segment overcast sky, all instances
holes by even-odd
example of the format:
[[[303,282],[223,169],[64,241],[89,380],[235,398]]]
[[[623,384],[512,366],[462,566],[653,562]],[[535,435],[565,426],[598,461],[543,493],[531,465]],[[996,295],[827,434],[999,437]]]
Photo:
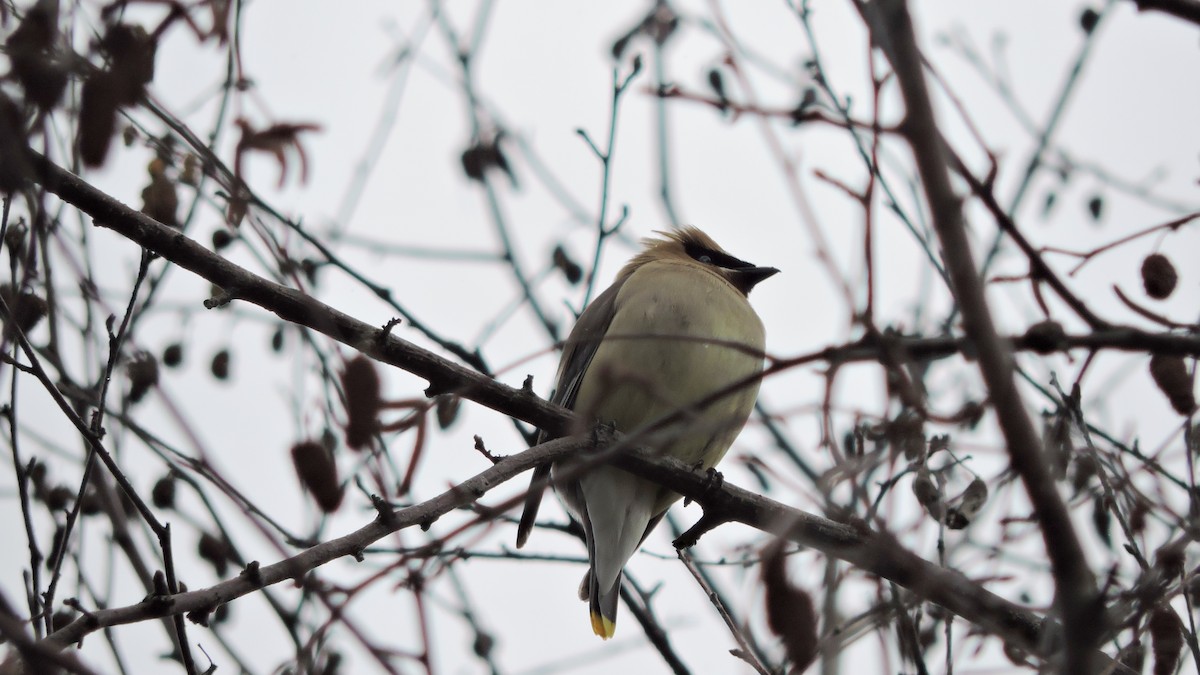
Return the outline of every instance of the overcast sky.
[[[499,310],[519,297],[504,265],[391,253],[389,246],[496,252],[499,240],[483,193],[463,175],[459,158],[472,136],[453,53],[422,3],[257,0],[244,7],[241,62],[254,87],[228,114],[254,123],[312,122],[322,130],[303,136],[309,175],[302,185],[295,167],[281,189],[273,160],[251,157],[245,177],[272,205],[316,234],[340,233],[334,249],[437,331],[470,345],[489,332],[481,350],[502,381],[516,387],[530,373],[540,394],[550,389],[558,355],[527,307],[491,330]],[[679,101],[668,107],[672,185],[681,223],[699,225],[736,256],[784,271],[755,290],[752,300],[766,324],[769,354],[792,357],[857,337],[835,279],[816,259],[811,227],[827,236],[835,267],[863,300],[862,209],[813,171],[862,187],[862,163],[842,130],[770,121],[768,131],[798,169],[800,193],[790,190],[758,117],[729,118],[702,104]],[[1115,5],[1103,23],[1054,143],[1080,164],[1104,168],[1126,183],[1149,186],[1162,204],[1151,206],[1080,170],[1065,187],[1050,171],[1037,175],[1017,217],[1038,245],[1083,249],[1163,221],[1199,204],[1200,92],[1197,28],[1134,9],[1129,2]],[[507,145],[519,189],[501,185],[501,206],[525,268],[542,271],[559,242],[586,264],[594,243],[594,219],[600,199],[600,164],[576,129],[603,143],[609,125],[613,42],[647,11],[648,2],[572,2],[495,2],[474,65],[474,83],[494,121],[531,149],[589,219],[584,222],[550,194],[517,143]],[[293,332],[283,358],[267,348],[276,325],[264,311],[243,305],[209,313],[199,308],[209,284],[178,269],[172,274],[163,307],[140,327],[139,346],[156,351],[178,339],[188,346],[185,368],[165,373],[161,392],[139,411],[155,431],[187,447],[194,432],[226,477],[289,527],[306,532],[318,517],[295,483],[287,447],[321,431],[321,395]],[[1007,203],[1084,40],[1078,2],[933,0],[913,3],[922,47],[1001,162],[998,193]],[[658,672],[665,668],[626,611],[614,641],[602,643],[592,635],[576,592],[581,564],[475,559],[458,567],[479,619],[497,638],[497,661],[512,673],[535,673],[569,662],[573,673]],[[813,48],[786,2],[680,2],[684,17],[724,18],[729,31],[765,65],[748,70],[761,106],[784,109],[797,105]],[[647,589],[661,582],[654,604],[676,647],[696,672],[735,672],[734,642],[674,555],[664,526],[628,567]],[[671,225],[659,199],[655,102],[644,70],[621,101],[609,214],[628,206],[627,243]],[[951,303],[908,232],[885,213],[878,222],[877,323],[911,322],[915,305],[923,305],[922,323],[901,328],[933,334]],[[225,68],[223,56],[176,27],[160,46],[152,95],[203,134],[212,127]],[[425,499],[487,467],[471,447],[475,433],[504,455],[524,449],[506,418],[468,403],[454,429],[431,439],[415,496]],[[870,115],[865,33],[850,2],[817,0],[810,4],[825,73],[864,119]],[[1128,394],[1095,410],[1117,434],[1139,432],[1149,448],[1165,442],[1175,427],[1139,361],[1103,357],[1091,382],[1119,384]],[[1137,290],[1140,258],[1157,247],[1194,260],[1200,241],[1195,230],[1149,239],[1097,260],[1070,281],[1094,307],[1122,321],[1137,322],[1114,298],[1111,285]],[[763,397],[822,471],[833,462],[816,451],[823,371],[794,370],[763,383]],[[363,632],[401,650],[419,646],[410,596],[383,583],[352,606]],[[707,27],[690,20],[667,48],[666,78],[707,96],[706,73],[724,60],[726,50]],[[291,654],[290,641],[258,597],[233,603],[238,630],[227,637],[265,673]],[[395,314],[366,288],[335,270],[323,270],[318,297],[357,318],[380,326]],[[108,166],[87,177],[127,203],[139,204],[148,151],[116,146]],[[482,672],[467,630],[448,612],[434,613],[438,672]],[[112,306],[121,307],[139,257],[135,246],[97,229],[96,246],[107,255]],[[876,368],[849,368],[836,395],[844,410],[884,411],[886,400]],[[993,286],[992,300],[1006,330],[1017,333],[1039,318],[1025,283]],[[136,672],[149,672],[164,646],[161,626],[150,623],[116,630]],[[743,617],[763,611],[757,568],[716,568]],[[565,332],[583,291],[552,275],[537,285],[538,297]],[[695,555],[710,561],[766,542],[750,529],[731,524],[705,538]],[[979,175],[986,171],[983,154],[947,97],[938,96],[943,129]],[[1163,312],[1193,322],[1200,302],[1200,278],[1193,265]],[[955,45],[971,44],[991,68],[998,63],[1021,111],[1012,110]],[[728,481],[753,488],[753,478],[733,459],[768,443],[762,430],[751,424],[726,461]],[[324,536],[342,535],[370,520],[369,503],[353,491]],[[131,441],[125,459],[134,484],[148,488],[163,472],[161,463]],[[318,571],[327,581],[351,583],[392,560],[381,553],[360,564],[342,560]],[[536,532],[527,550],[582,557],[583,545],[558,533]],[[0,559],[4,593],[17,599],[25,548],[14,544]],[[419,397],[426,383],[401,371],[387,370],[384,389],[393,398]],[[515,527],[500,526],[457,543],[492,552],[511,545]],[[1004,467],[986,424],[972,447],[990,479]],[[819,594],[821,565],[812,553],[796,556],[794,583]],[[247,527],[239,541],[248,555],[268,564],[286,556]],[[601,290],[634,249],[621,241],[607,247],[597,278]],[[448,16],[463,36],[471,36],[480,3],[454,2]],[[193,589],[215,582],[211,567],[183,556],[181,574]],[[231,347],[235,374],[227,383],[207,376],[210,356]],[[958,363],[933,375],[944,384],[965,380],[966,390],[984,394],[970,369]],[[220,224],[220,212],[205,206],[189,234],[204,242]],[[993,240],[995,224],[971,206],[971,231],[981,249]],[[795,507],[820,510],[814,487],[797,482],[788,498]],[[112,602],[129,605],[142,598],[137,586],[121,575]],[[90,637],[82,653],[100,668],[110,658],[99,635]],[[996,275],[1023,275],[1023,259],[1006,253],[993,269]],[[866,640],[847,657],[879,665],[880,645]],[[198,629],[191,633],[226,673],[234,668]],[[910,163],[903,145],[891,142],[884,163],[901,168]],[[625,73],[635,52],[653,67],[645,40],[634,42],[619,67]],[[898,122],[897,92],[887,88],[881,118]],[[0,520],[7,541],[25,540],[18,517]],[[388,441],[397,462],[408,457],[410,435]],[[521,478],[484,500],[493,504],[525,487]],[[904,543],[933,560],[933,540],[915,538]],[[227,132],[217,150],[231,164],[236,135]],[[352,654],[347,672],[370,672],[371,660]],[[424,536],[406,532],[382,545],[418,544]],[[455,606],[453,588],[443,580],[433,595]],[[997,582],[993,590],[1015,599],[1020,584]],[[194,533],[181,526],[179,550],[192,551]],[[673,512],[687,525],[700,515],[693,505]],[[430,346],[418,333],[401,324],[396,335]],[[186,411],[190,433],[171,415],[168,403]],[[1104,200],[1098,223],[1086,206],[1095,195]],[[241,250],[229,256],[257,271],[262,267]],[[901,182],[904,209],[923,210]],[[450,516],[434,528],[444,534],[463,519]],[[546,518],[565,518],[556,503],[543,508]],[[873,599],[849,597],[847,611]],[[731,98],[745,100],[729,75]]]

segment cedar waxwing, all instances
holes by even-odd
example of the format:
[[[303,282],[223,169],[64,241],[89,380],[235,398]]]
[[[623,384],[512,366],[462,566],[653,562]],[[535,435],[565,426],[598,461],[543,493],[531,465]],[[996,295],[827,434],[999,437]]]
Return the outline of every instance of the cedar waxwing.
[[[639,444],[706,470],[720,461],[747,420],[757,396],[758,383],[737,388],[702,409],[689,409],[701,400],[762,372],[765,345],[763,324],[748,302],[747,293],[758,283],[778,272],[776,268],[755,266],[731,256],[699,229],[689,227],[643,242],[645,249],[626,264],[612,285],[583,311],[565,344],[551,401],[576,412],[583,423],[610,422],[623,434],[637,433],[663,416],[683,410],[688,417],[663,434],[639,439]],[[568,475],[556,488],[571,514],[584,529],[590,567],[580,588],[580,598],[589,601],[592,629],[605,640],[614,634],[623,567],[679,494],[606,464],[570,478],[575,459],[554,463],[553,476]],[[551,466],[536,468],[518,529],[517,547],[523,546],[532,528]],[[552,439],[544,432],[538,442]]]

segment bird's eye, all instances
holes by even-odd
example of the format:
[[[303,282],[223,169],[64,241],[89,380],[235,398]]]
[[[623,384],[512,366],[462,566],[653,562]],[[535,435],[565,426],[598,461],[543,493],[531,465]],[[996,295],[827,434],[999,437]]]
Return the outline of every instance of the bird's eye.
[[[702,255],[695,259],[704,264],[712,264],[712,260],[710,256],[706,255]]]

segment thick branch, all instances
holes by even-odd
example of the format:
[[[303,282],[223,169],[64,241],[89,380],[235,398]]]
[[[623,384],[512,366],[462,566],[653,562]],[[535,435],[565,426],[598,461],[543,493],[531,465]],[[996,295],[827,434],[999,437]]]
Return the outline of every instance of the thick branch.
[[[380,361],[403,369],[427,380],[430,384],[427,395],[454,392],[492,409],[518,417],[547,430],[562,431],[571,418],[569,413],[519,389],[511,388],[390,334],[381,340],[379,328],[360,321],[302,292],[265,279],[219,256],[175,229],[164,226],[146,215],[123,204],[35,152],[30,152],[37,178],[45,189],[91,216],[96,225],[110,229],[170,261],[218,285],[234,298],[260,306],[287,321],[311,328]]]
[[[1139,11],[1159,11],[1189,22],[1200,25],[1200,3],[1195,0],[1133,0]]]
[[[1010,350],[996,332],[965,230],[960,200],[951,187],[947,152],[938,129],[909,12],[903,0],[867,4],[868,22],[874,43],[882,46],[892,64],[906,105],[905,134],[913,152],[942,249],[953,292],[961,309],[967,337],[976,345],[980,368],[1014,469],[1021,478],[1037,516],[1053,570],[1067,641],[1066,672],[1092,672],[1091,658],[1104,622],[1098,610],[1094,579],[1066,507],[1041,453],[1042,444],[1016,388]]]

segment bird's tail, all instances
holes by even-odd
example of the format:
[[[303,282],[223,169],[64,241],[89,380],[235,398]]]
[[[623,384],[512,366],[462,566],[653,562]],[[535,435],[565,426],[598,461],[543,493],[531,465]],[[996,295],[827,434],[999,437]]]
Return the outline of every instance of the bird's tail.
[[[612,637],[615,633],[615,622],[620,596],[620,591],[623,575],[619,573],[613,586],[605,592],[601,592],[599,588],[596,575],[589,572],[587,581],[588,587],[588,597],[590,609],[590,616],[593,630],[596,635],[606,640]]]

